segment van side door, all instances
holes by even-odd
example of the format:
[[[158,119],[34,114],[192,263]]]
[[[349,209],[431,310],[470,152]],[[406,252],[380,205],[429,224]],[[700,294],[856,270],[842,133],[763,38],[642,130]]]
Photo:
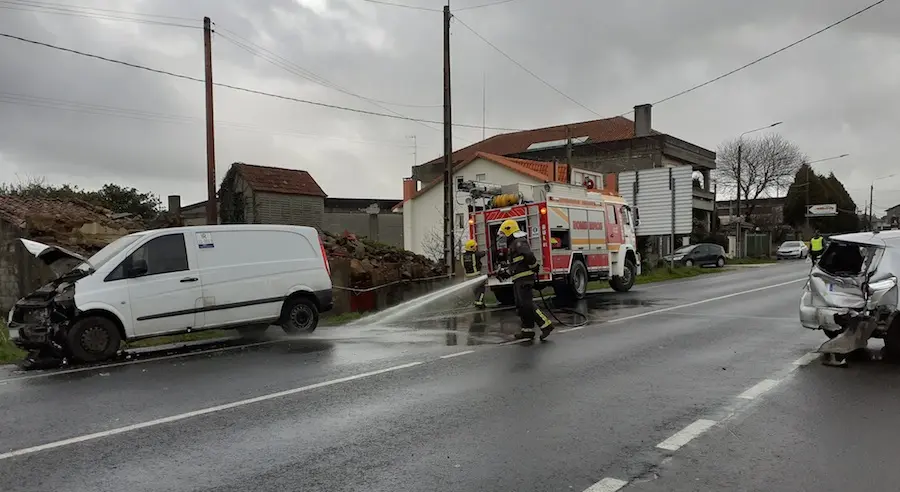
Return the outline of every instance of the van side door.
[[[202,290],[196,257],[196,247],[191,237],[188,241],[183,232],[155,236],[141,245],[110,273],[108,280],[125,280],[133,321],[134,337],[141,337],[180,332],[203,326]]]

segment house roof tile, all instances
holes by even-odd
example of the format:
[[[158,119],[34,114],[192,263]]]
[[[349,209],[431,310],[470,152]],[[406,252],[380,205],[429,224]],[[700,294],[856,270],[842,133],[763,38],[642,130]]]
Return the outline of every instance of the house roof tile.
[[[299,195],[306,195],[323,197],[327,196],[311,175],[306,171],[302,170],[253,165],[242,163],[234,163],[232,169],[240,175],[254,191]]]
[[[620,116],[611,118],[594,120],[523,131],[495,135],[482,141],[453,152],[453,162],[465,161],[471,158],[478,152],[484,152],[499,155],[507,155],[525,152],[532,144],[562,140],[570,137],[574,139],[587,137],[586,142],[606,142],[629,139],[634,137],[634,121]],[[440,162],[442,156],[427,163]],[[653,130],[654,135],[659,133]]]
[[[557,175],[555,180],[553,178],[553,162],[547,162],[512,158],[481,152],[475,152],[470,158],[454,167],[454,172],[458,171],[479,158],[487,160],[508,168],[519,173],[540,181],[557,181],[564,179],[567,173],[567,166],[564,164],[557,164]],[[406,201],[414,199],[421,195],[430,189],[442,183],[444,177],[440,177],[425,185]],[[400,209],[405,201],[395,205],[394,210]]]

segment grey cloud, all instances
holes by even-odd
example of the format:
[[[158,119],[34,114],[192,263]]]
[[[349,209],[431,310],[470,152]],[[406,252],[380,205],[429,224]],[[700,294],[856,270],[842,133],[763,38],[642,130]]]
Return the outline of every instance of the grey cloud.
[[[724,72],[812,32],[869,3],[865,0],[719,1],[638,0],[627,2],[517,0],[500,6],[456,13],[460,19],[563,91],[604,116],[618,114],[639,103],[652,102]],[[888,173],[900,103],[894,93],[898,77],[895,28],[900,11],[890,3],[741,73],[654,108],[654,127],[707,147],[774,120],[786,121],[779,129],[812,158],[851,152],[846,162],[823,163],[819,171],[835,170],[861,207],[872,179]],[[134,2],[134,11],[189,17],[197,26],[203,16],[354,92],[376,99],[423,105],[442,103],[441,14],[381,6],[358,0],[326,1],[333,14],[322,17],[296,0],[156,1]],[[257,131],[217,128],[219,177],[233,160],[309,169],[330,195],[400,197],[400,181],[413,161],[406,136],[416,134],[420,162],[441,154],[441,132],[408,122],[311,107],[216,88],[217,118],[250,126]],[[139,187],[154,186],[162,195],[174,190],[191,199],[203,199],[204,137],[202,125],[139,121],[4,105],[0,117],[0,172],[29,170],[49,176],[77,175],[87,181],[113,176]],[[0,84],[8,91],[203,118],[202,85],[134,71],[2,40]],[[528,128],[596,117],[531,78],[455,21],[452,36],[454,121],[479,125],[484,108],[487,126]],[[16,12],[0,17],[2,30],[202,77],[200,32],[137,25],[141,36],[124,36],[89,19]],[[382,108],[291,75],[216,38],[216,80],[330,103],[383,112]],[[875,206],[890,206],[900,201],[899,181],[885,181],[876,192]],[[407,116],[440,120],[441,108],[388,107]],[[455,147],[481,139],[481,129],[454,128]],[[280,133],[287,131],[383,142],[381,146]],[[178,57],[160,55],[154,44],[193,47]],[[398,0],[440,9],[441,0]],[[454,9],[482,2],[453,0]],[[486,80],[486,105],[482,107],[482,80]],[[366,41],[385,35],[383,45]]]

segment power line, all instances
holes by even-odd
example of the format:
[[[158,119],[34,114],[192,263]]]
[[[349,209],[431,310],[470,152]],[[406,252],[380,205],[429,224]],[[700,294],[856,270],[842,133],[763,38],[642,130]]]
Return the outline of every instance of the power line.
[[[603,117],[603,116],[570,96],[554,86],[545,80],[503,51],[461,20],[458,16],[454,16],[454,19],[496,51],[530,75],[551,89],[582,108],[597,116]]]
[[[423,11],[442,12],[442,10],[432,8],[402,4],[384,1],[378,0],[363,0],[369,3],[377,4],[382,5]]]
[[[152,14],[143,14],[107,9],[96,9],[83,7],[55,6],[60,4],[19,0],[1,0],[0,9],[49,14],[56,14],[102,20],[111,20],[153,25],[157,25],[195,29],[202,29],[197,25],[189,25],[184,22],[196,22],[192,19],[169,16],[160,16]],[[178,20],[183,22],[174,22],[167,20],[145,19],[141,16]],[[106,12],[119,13],[123,15],[114,15]]]
[[[197,117],[155,112],[114,106],[102,105],[59,99],[5,92],[0,92],[0,103],[41,108],[80,113],[132,119],[136,120],[172,123],[204,124],[205,119]],[[215,120],[217,127],[271,134],[321,139],[331,139],[351,142],[402,148],[414,148],[410,145],[395,142],[357,139],[287,130],[270,129],[242,123],[223,120]]]
[[[157,14],[142,13],[95,7],[90,7],[80,6],[62,3],[33,0],[5,0],[5,1],[18,3],[52,7],[64,8],[87,11],[93,11],[109,13],[134,15],[146,17],[153,17],[163,19],[177,20],[194,21],[195,19],[187,17]]]
[[[226,88],[237,91],[326,108],[338,110],[407,121],[437,124],[444,124],[440,121],[402,116],[347,107],[314,101],[227,84],[215,82],[215,86]],[[103,61],[158,74],[196,82],[205,83],[204,79],[159,69],[93,54],[0,32],[0,37],[17,40],[26,43]],[[484,126],[484,128],[499,131],[523,131],[523,129]],[[476,129],[482,129],[484,125],[478,125],[454,123],[453,126]]]
[[[499,0],[494,2],[477,5],[465,7],[454,9],[456,11],[462,11],[482,8],[495,6],[511,2],[516,0]]]
[[[668,101],[699,89],[745,69],[802,43],[807,40],[843,23],[885,2],[887,0],[880,0],[872,4],[845,17],[829,25],[790,44],[739,67],[707,81],[657,101],[651,104],[657,105]],[[632,113],[634,110],[621,114],[623,116]]]
[[[412,108],[439,108],[443,105],[420,105],[394,102],[376,99],[364,96],[346,89],[315,73],[264,47],[254,43],[231,30],[218,26],[215,33],[220,37],[252,55],[260,58],[273,65],[297,76],[342,93],[371,103]]]

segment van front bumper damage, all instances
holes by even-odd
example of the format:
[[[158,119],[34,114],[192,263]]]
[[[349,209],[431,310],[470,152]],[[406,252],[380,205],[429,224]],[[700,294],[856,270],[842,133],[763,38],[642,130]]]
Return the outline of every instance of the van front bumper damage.
[[[74,302],[74,285],[67,282],[59,283],[53,282],[42,287],[17,302],[10,312],[8,326],[13,344],[29,353],[21,366],[25,369],[55,367],[63,364],[68,356],[65,346],[65,337],[75,313]]]

